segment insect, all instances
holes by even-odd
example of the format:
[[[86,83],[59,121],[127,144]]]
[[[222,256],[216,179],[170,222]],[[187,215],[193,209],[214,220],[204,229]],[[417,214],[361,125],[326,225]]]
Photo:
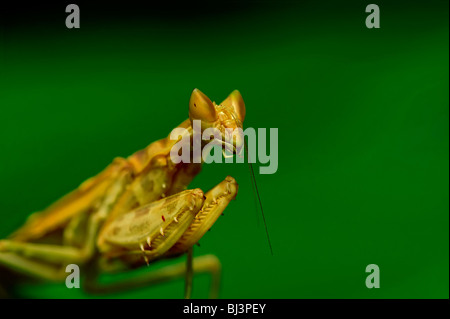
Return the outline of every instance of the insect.
[[[206,193],[199,189],[186,189],[193,178],[200,172],[202,163],[175,163],[171,160],[170,151],[177,141],[168,136],[125,158],[117,158],[99,174],[85,181],[75,190],[66,195],[42,211],[32,214],[21,227],[8,238],[0,241],[0,265],[5,266],[22,277],[32,277],[45,280],[63,282],[68,275],[64,270],[68,264],[78,264],[86,275],[83,287],[92,292],[111,292],[138,286],[150,285],[178,278],[185,277],[185,299],[191,296],[193,274],[206,272],[211,274],[210,298],[218,297],[221,267],[219,259],[213,255],[193,257],[192,248],[212,226],[238,192],[238,184],[230,175]],[[226,128],[234,129],[241,128],[245,115],[245,106],[241,95],[236,89],[220,104],[215,103],[196,88],[192,93],[189,102],[189,118],[179,125],[189,135],[187,140],[193,143],[193,120],[201,120],[201,129],[216,128],[221,132],[224,142]],[[102,273],[121,271],[148,265],[158,260],[179,257],[187,252],[187,261],[147,272],[143,278],[102,286],[97,279]],[[230,149],[236,154],[243,143],[239,135],[231,143],[222,142],[222,147]],[[207,145],[208,141],[202,141],[202,148]]]

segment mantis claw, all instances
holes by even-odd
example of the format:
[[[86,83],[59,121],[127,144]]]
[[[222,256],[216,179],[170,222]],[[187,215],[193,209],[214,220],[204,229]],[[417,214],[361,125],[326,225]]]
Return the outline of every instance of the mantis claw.
[[[212,226],[219,216],[223,215],[223,211],[232,199],[234,199],[237,194],[238,186],[235,180],[231,177],[228,177],[211,190],[205,195],[206,199],[202,207],[193,220],[190,226],[174,246],[169,252],[174,254],[186,251],[188,249],[198,242],[201,238]]]

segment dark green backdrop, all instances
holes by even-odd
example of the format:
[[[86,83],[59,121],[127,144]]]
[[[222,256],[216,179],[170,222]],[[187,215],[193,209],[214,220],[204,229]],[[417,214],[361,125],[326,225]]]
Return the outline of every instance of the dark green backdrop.
[[[448,132],[449,86],[448,1],[436,1],[431,3],[378,1],[381,11],[381,29],[365,28],[365,6],[371,2],[355,1],[344,4],[339,2],[302,5],[260,3],[220,5],[204,10],[173,14],[169,11],[141,13],[138,19],[118,14],[94,16],[81,6],[81,30],[66,30],[64,6],[57,22],[40,21],[40,25],[8,27],[2,31],[0,46],[0,130],[1,142],[0,171],[0,238],[5,237],[21,224],[29,213],[41,209],[105,167],[116,156],[125,156],[166,135],[187,116],[189,95],[196,86],[218,103],[234,89],[240,89],[247,106],[246,127],[279,128],[279,169],[275,175],[256,175],[274,252],[270,254],[260,213],[256,209],[248,165],[241,164],[208,164],[191,185],[207,190],[229,174],[236,178],[240,186],[238,197],[196,248],[195,255],[215,253],[223,262],[222,298],[449,298]],[[25,297],[79,298],[88,296],[80,290],[68,290],[63,283],[40,285],[25,285],[18,291]],[[107,297],[178,298],[183,296],[183,280]],[[380,266],[382,288],[369,290],[365,285],[365,267],[372,262]],[[207,276],[195,277],[194,297],[206,297],[209,281]]]

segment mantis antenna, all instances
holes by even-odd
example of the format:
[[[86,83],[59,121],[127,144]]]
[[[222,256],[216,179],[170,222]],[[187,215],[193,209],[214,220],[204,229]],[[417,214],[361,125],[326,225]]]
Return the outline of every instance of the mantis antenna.
[[[258,199],[265,228],[265,230],[269,246],[271,254],[273,257],[273,252],[269,234],[265,217],[261,200],[258,189],[254,172],[251,160],[250,160],[247,143],[244,137],[245,148],[244,146],[247,155],[252,181],[252,187],[254,184],[254,189],[256,192],[257,199]]]

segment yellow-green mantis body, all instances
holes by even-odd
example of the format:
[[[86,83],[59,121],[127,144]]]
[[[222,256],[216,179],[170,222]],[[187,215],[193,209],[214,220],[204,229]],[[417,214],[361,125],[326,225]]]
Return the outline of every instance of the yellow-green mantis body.
[[[193,273],[207,272],[212,275],[211,297],[217,297],[221,266],[217,256],[211,255],[192,258],[192,247],[211,227],[237,193],[238,185],[230,175],[206,193],[199,189],[186,189],[191,181],[200,171],[202,163],[175,163],[171,160],[170,151],[177,141],[168,137],[157,141],[127,158],[117,158],[99,174],[85,181],[75,190],[60,199],[43,211],[32,214],[23,226],[6,239],[0,241],[0,266],[5,266],[20,274],[46,280],[64,282],[67,275],[65,269],[68,264],[77,264],[90,276],[83,286],[92,291],[112,291],[129,287],[135,284],[149,285],[185,276],[186,280],[185,297],[190,297]],[[239,91],[233,91],[221,104],[216,104],[196,88],[192,93],[189,103],[189,119],[180,124],[179,128],[185,128],[191,144],[193,131],[192,124],[193,120],[200,120],[202,129],[217,128],[225,138],[225,130],[241,128],[245,115],[245,106]],[[187,263],[170,265],[147,274],[135,282],[126,282],[107,287],[100,286],[95,280],[96,274],[138,267],[161,259],[178,256],[188,252]],[[236,152],[242,141],[238,135],[233,141],[233,145],[222,145]]]

